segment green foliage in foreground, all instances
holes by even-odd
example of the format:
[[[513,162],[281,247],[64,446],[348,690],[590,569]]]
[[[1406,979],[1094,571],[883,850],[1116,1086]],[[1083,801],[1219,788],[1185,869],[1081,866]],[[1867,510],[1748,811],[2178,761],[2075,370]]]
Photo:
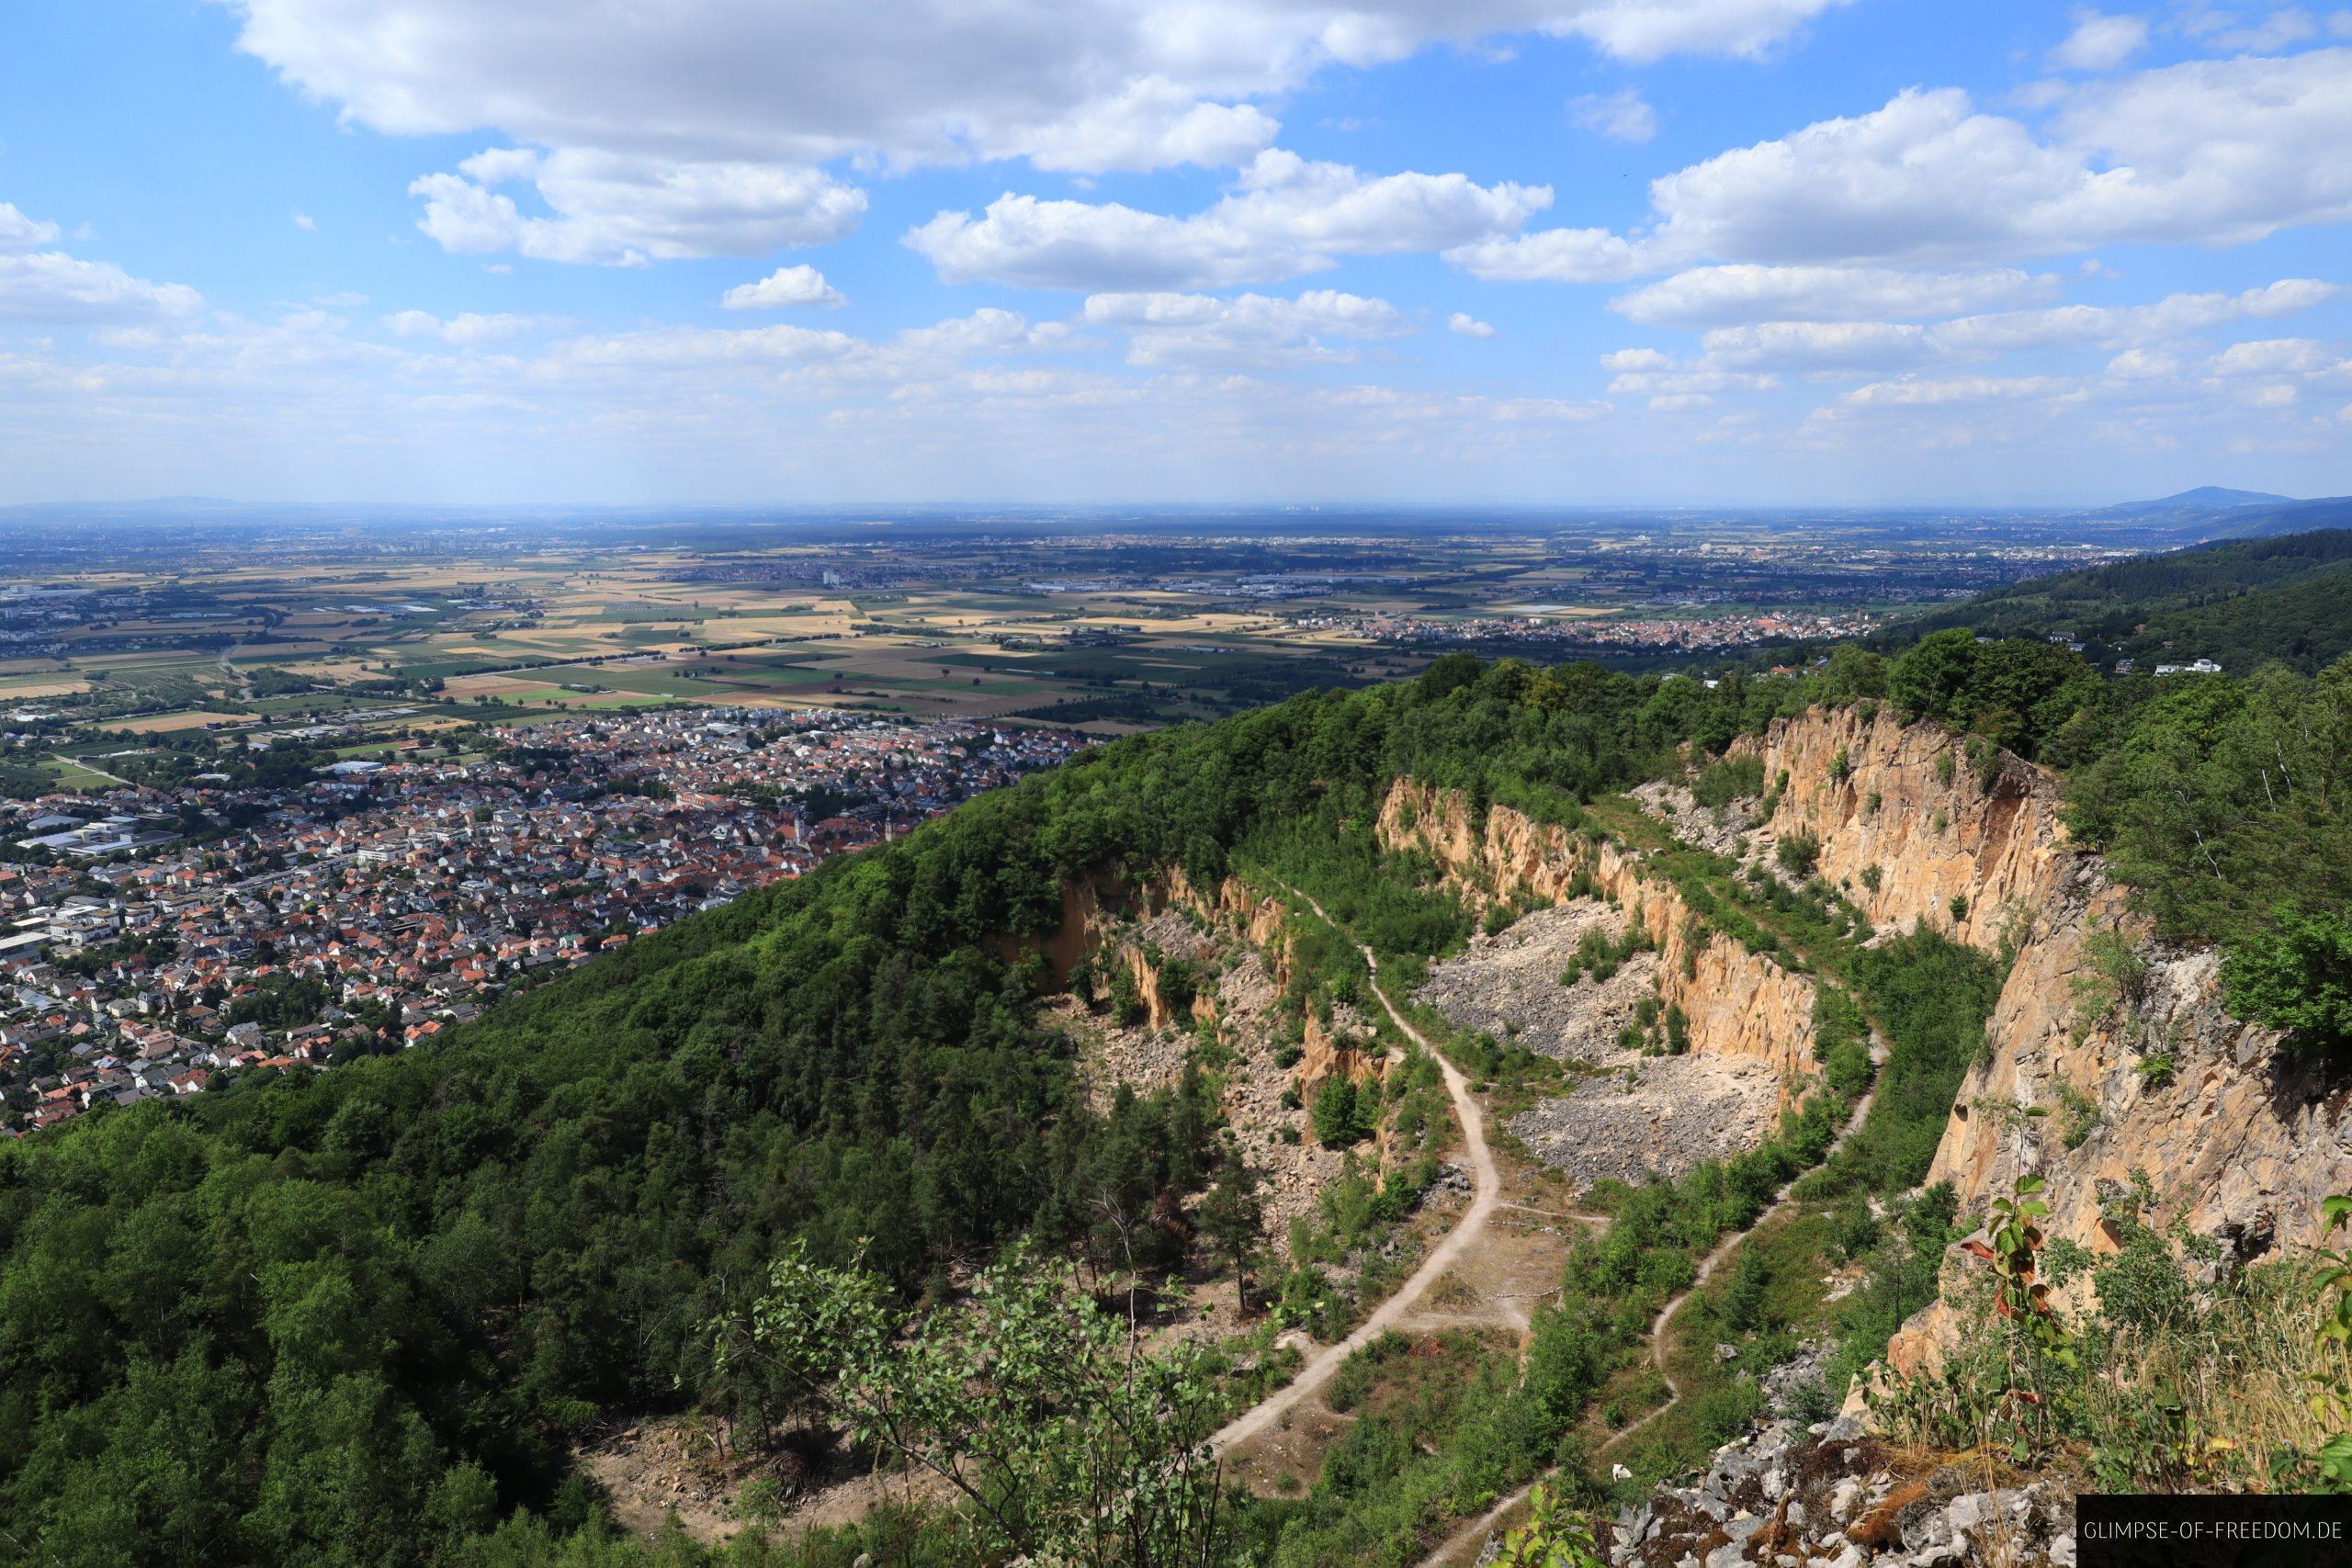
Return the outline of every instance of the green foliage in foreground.
[[[1895,1382],[1876,1404],[1896,1437],[1941,1448],[1993,1450],[2018,1464],[2063,1463],[2086,1471],[2102,1492],[2341,1492],[2352,1486],[2352,1361],[2342,1329],[2343,1259],[2332,1254],[2294,1256],[2240,1270],[2222,1267],[2216,1242],[2178,1228],[2161,1234],[2141,1219],[2154,1194],[2143,1173],[2134,1172],[2135,1192],[2109,1210],[2116,1250],[2104,1256],[2040,1232],[2039,1178],[2028,1176],[1992,1207],[1983,1257],[1967,1256],[1946,1274],[1945,1298],[1967,1325],[1939,1366]],[[2069,1307],[2064,1287],[2087,1273],[2096,1296],[2090,1310]],[[2331,1214],[2352,1207],[2352,1200],[2330,1198]]]
[[[1139,1350],[1127,1320],[1098,1308],[1070,1265],[1016,1249],[975,1280],[968,1305],[906,1314],[894,1307],[887,1281],[863,1269],[820,1267],[797,1247],[776,1264],[746,1324],[722,1325],[720,1362],[753,1357],[805,1394],[822,1418],[901,1464],[951,1485],[960,1504],[946,1516],[971,1562],[1026,1561],[1136,1568],[1220,1561],[1232,1521],[1205,1439],[1216,1425],[1216,1390],[1197,1342],[1180,1340],[1162,1351]]]

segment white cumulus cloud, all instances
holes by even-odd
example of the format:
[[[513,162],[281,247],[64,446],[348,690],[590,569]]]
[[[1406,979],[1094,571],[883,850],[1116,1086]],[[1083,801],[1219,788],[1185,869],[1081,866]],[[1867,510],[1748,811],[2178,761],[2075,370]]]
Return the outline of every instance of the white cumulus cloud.
[[[1286,299],[1250,293],[1229,299],[1174,292],[1104,293],[1088,297],[1080,317],[1086,325],[1120,329],[1128,333],[1128,363],[1147,367],[1263,367],[1349,360],[1353,351],[1333,346],[1332,340],[1363,341],[1400,336],[1412,332],[1412,324],[1387,301],[1331,290],[1315,290]]]
[[[1485,235],[1516,229],[1553,198],[1549,188],[1504,182],[1484,187],[1457,174],[1372,175],[1342,164],[1309,161],[1271,149],[1257,155],[1241,173],[1235,190],[1202,212],[1176,219],[1114,203],[1096,204],[1007,193],[979,215],[946,211],[907,233],[904,243],[932,262],[944,280],[1102,290],[1177,289],[1283,278],[1329,266],[1341,256],[1443,250]]]
[[[2290,58],[2195,62],[2086,85],[2064,101],[2048,141],[2013,118],[1977,112],[1959,89],[1908,90],[1871,114],[1818,122],[1790,136],[1718,155],[1654,182],[1651,199],[1662,220],[1646,242],[1657,256],[1786,262],[1947,261],[2057,254],[2119,241],[2241,243],[2297,225],[2338,221],[2352,214],[2352,163],[2338,152],[2352,138],[2352,51],[2329,49]]]
[[[451,248],[514,250],[548,260],[595,262],[745,253],[752,235],[838,230],[849,196],[826,189],[812,171],[844,158],[876,168],[1010,159],[1069,173],[1141,172],[1181,164],[1238,167],[1271,145],[1280,127],[1266,105],[1329,69],[1381,66],[1440,43],[1466,46],[1528,34],[1582,39],[1608,56],[1638,62],[1682,52],[1762,57],[1841,0],[1283,0],[1240,6],[1227,0],[875,0],[856,6],[783,6],[765,0],[689,0],[597,8],[588,21],[570,0],[218,0],[239,17],[238,45],[309,97],[336,105],[345,119],[399,135],[499,133],[548,159],[621,171],[601,194],[564,196],[541,182],[557,219],[537,220],[503,206],[492,182],[438,174],[418,183],[426,232]]]
[[[11,204],[0,203],[0,320],[105,325],[194,316],[205,304],[198,291],[185,285],[152,282],[133,276],[114,263],[79,258],[61,250],[35,249],[57,242],[62,231],[56,223],[30,219]]]
[[[836,307],[844,303],[844,298],[815,267],[803,264],[777,269],[763,279],[729,289],[720,301],[726,309],[770,309],[816,305]]]
[[[1528,234],[1490,237],[1448,249],[1443,257],[1482,281],[1622,282],[1650,269],[1637,246],[1603,228],[1546,230]]]
[[[819,244],[841,239],[854,228],[867,203],[864,193],[812,168],[788,168],[749,163],[694,163],[571,151],[492,150],[463,162],[457,172],[422,176],[409,189],[426,203],[417,226],[447,249],[462,254],[512,252],[540,260],[641,266],[650,260],[713,255],[759,255],[780,246]],[[527,180],[554,216],[526,215],[502,187]]]
[[[1871,112],[1818,121],[1785,136],[1724,152],[1652,181],[1652,220],[1625,235],[1600,229],[1542,231],[1465,244],[1449,255],[1478,277],[1602,282],[1705,263],[1923,267],[1977,266],[2119,243],[2245,244],[2286,229],[2352,219],[2352,49],[2320,49],[2288,57],[2192,62],[2059,89],[2046,134],[2015,118],[1979,111],[1961,89],[1908,89]]]
[[[11,203],[0,202],[0,252],[32,248],[54,243],[60,237],[61,230],[54,222],[35,220],[24,214]]]
[[[1477,339],[1487,339],[1495,336],[1495,327],[1467,313],[1457,311],[1451,315],[1448,321],[1449,330],[1457,334]]]
[[[381,324],[395,335],[405,338],[427,338],[462,346],[506,339],[557,324],[556,319],[526,314],[463,312],[447,319],[421,310],[407,310],[384,316]]]
[[[1921,271],[1842,266],[1734,264],[1687,270],[1611,300],[1611,310],[1638,323],[1659,326],[1704,327],[1762,321],[1864,321],[1939,316],[2046,298],[2056,290],[2058,279],[2011,268],[1982,271]]]

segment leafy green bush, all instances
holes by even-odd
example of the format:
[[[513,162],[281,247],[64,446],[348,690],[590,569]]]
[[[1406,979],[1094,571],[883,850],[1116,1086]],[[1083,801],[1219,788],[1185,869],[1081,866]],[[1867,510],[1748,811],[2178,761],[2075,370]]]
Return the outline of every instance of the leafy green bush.
[[[2251,931],[2231,945],[2223,958],[2224,994],[2233,1013],[2286,1032],[2291,1043],[2332,1050],[2352,1043],[2352,923],[2336,908],[2304,914],[2289,904],[2277,908],[2269,929]]]
[[[1781,836],[1776,845],[1775,856],[1781,866],[1801,878],[1812,875],[1818,863],[1821,846],[1818,837],[1807,831],[1798,830]]]
[[[1357,1087],[1344,1075],[1334,1074],[1326,1080],[1317,1095],[1312,1113],[1312,1125],[1317,1140],[1326,1147],[1346,1147],[1371,1135],[1362,1109]]]
[[[1762,794],[1763,773],[1761,761],[1750,755],[1721,759],[1702,768],[1692,784],[1692,797],[1699,805],[1713,807],[1727,805],[1736,800],[1753,797]]]

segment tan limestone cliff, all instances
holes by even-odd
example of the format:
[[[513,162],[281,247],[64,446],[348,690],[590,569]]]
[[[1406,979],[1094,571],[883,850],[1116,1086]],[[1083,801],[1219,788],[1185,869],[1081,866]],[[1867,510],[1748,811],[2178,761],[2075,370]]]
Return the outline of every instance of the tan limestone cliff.
[[[1851,897],[1876,925],[1907,927],[1922,918],[1962,941],[1992,952],[2010,924],[2041,906],[2078,858],[2066,845],[2054,780],[2015,757],[1995,750],[1983,776],[1961,739],[1934,725],[1903,723],[1885,706],[1866,721],[1858,708],[1819,708],[1799,719],[1777,721],[1764,736],[1734,748],[1761,761],[1768,789],[1787,776],[1775,810],[1762,829],[1773,839],[1805,830],[1820,839],[1819,874]],[[1955,923],[1951,906],[1955,896],[1966,899],[1966,913]],[[1878,887],[1867,886],[1871,866],[1878,870]]]
[[[1924,920],[1986,952],[2015,952],[1978,1059],[1963,1079],[1927,1179],[1953,1182],[1963,1214],[1978,1213],[2028,1172],[2042,1176],[2052,1211],[2045,1231],[2098,1251],[2115,1250],[2108,1218],[2143,1172],[2158,1199],[2143,1219],[2163,1230],[2177,1222],[2222,1242],[2225,1258],[2248,1262],[2320,1241],[2322,1199],[2352,1189],[2352,1075],[2321,1056],[2281,1050],[2277,1033],[2233,1020],[2222,1008],[2217,954],[2156,942],[2097,859],[2067,845],[2053,777],[2003,753],[1981,780],[1958,739],[1931,725],[1903,725],[1885,710],[1865,722],[1854,709],[1822,709],[1776,725],[1743,749],[1763,761],[1768,786],[1786,772],[1787,784],[1763,833],[1812,832],[1821,840],[1820,872],[1841,884],[1883,930]],[[2122,935],[2147,967],[2143,996],[2120,998],[2086,945],[2099,931]],[[1890,1350],[1899,1367],[1930,1359],[1961,1327],[1940,1305],[1913,1319]],[[2158,1055],[2172,1058],[2170,1083],[2137,1069]],[[1862,868],[1875,865],[1880,886],[1864,888]],[[1953,897],[1968,900],[1965,919],[1952,919]],[[1948,783],[1935,760],[1952,756]]]
[[[1385,800],[1377,827],[1385,846],[1427,852],[1457,885],[1481,897],[1565,899],[1579,870],[1645,931],[1659,951],[1658,980],[1661,1001],[1680,1007],[1688,1020],[1691,1053],[1764,1062],[1782,1075],[1784,1099],[1817,1070],[1813,1055],[1815,987],[1810,980],[1713,931],[1701,933],[1695,956],[1690,955],[1691,912],[1672,884],[1645,874],[1639,855],[1613,842],[1595,846],[1560,826],[1539,823],[1509,807],[1490,807],[1481,832],[1461,794],[1398,779]]]

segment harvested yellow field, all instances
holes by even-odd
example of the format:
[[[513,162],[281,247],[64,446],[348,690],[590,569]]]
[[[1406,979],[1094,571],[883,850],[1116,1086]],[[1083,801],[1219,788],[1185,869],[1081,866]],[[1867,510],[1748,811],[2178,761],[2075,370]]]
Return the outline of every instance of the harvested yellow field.
[[[200,728],[209,725],[251,724],[254,717],[249,715],[201,710],[148,716],[121,721],[111,727],[137,734],[171,733]]]

